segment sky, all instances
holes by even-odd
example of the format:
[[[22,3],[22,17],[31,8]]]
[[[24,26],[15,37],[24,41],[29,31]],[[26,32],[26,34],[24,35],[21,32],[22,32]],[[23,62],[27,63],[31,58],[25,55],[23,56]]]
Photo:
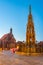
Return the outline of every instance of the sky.
[[[32,9],[31,10],[33,18],[34,25],[35,31],[35,37],[37,41],[43,41],[43,0],[0,0],[0,38],[5,34],[9,33],[10,32],[10,28],[14,29],[13,30],[13,34],[17,42],[18,41],[26,41],[26,29],[28,20],[29,10],[29,6],[30,4]]]

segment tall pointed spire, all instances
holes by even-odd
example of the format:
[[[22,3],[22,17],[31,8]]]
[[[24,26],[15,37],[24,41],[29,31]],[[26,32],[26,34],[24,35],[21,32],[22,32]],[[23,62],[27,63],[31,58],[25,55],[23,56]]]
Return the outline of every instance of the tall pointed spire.
[[[31,12],[31,4],[29,7],[29,11],[28,20],[26,32],[26,46],[28,46],[27,51],[28,52],[30,53],[33,52],[31,53],[35,52],[35,36],[34,25]]]
[[[31,4],[29,7],[29,14],[31,14]]]
[[[10,28],[10,32],[12,35],[12,28]]]

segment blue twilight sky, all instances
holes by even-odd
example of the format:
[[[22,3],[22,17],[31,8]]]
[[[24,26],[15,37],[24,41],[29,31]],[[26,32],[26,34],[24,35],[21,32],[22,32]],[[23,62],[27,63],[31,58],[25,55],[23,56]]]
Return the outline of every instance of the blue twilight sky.
[[[11,27],[12,27],[13,31],[13,34],[17,41],[20,40],[18,41],[23,41],[24,40],[25,42],[26,38],[26,25],[28,21],[29,7],[30,3],[32,7],[32,12],[34,25],[35,29],[36,39],[38,41],[43,41],[43,0],[0,0],[0,38],[5,34],[9,32]]]

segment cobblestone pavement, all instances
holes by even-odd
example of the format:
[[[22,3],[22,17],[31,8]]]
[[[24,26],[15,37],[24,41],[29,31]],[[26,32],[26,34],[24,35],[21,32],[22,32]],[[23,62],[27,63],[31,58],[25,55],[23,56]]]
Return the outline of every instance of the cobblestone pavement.
[[[43,65],[43,57],[41,56],[24,56],[18,55],[14,53],[14,54],[9,51],[3,51],[5,52],[0,52],[0,65]]]

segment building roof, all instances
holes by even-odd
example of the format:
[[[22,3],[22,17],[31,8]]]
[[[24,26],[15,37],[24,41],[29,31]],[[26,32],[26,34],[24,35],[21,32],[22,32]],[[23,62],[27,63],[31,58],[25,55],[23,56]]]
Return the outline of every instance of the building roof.
[[[25,45],[22,41],[18,41],[17,44],[18,45]]]
[[[8,33],[6,34],[4,34],[1,38],[2,42],[4,40],[5,41],[16,42],[16,40],[13,35],[14,34]]]
[[[43,41],[41,41],[37,44],[39,45],[43,45]]]

